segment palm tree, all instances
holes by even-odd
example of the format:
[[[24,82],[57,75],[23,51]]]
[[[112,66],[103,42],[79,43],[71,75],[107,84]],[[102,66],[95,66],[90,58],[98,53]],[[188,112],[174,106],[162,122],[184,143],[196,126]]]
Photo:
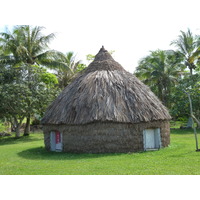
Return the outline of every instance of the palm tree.
[[[181,74],[179,73],[183,70],[183,66],[180,63],[180,56],[175,52],[171,50],[166,51],[158,50],[157,51],[153,51],[150,55],[144,58],[139,62],[139,66],[136,69],[135,75],[141,79],[144,83],[148,85],[151,89],[160,99],[167,107],[170,107],[170,96],[172,88],[172,84],[175,84],[177,77]]]
[[[2,50],[8,55],[0,58],[0,62],[3,64],[10,64],[14,65],[22,63],[32,65],[36,64],[45,66],[49,68],[55,68],[59,67],[60,63],[59,64],[56,60],[61,54],[60,52],[52,50],[49,50],[49,43],[55,38],[55,34],[52,33],[48,35],[43,35],[41,31],[45,28],[38,26],[34,27],[27,25],[23,25],[25,26],[15,26],[12,32],[12,33],[8,31],[3,33],[0,33],[0,42]]]
[[[76,56],[75,58],[74,52],[69,52],[65,54],[67,55],[63,55],[63,57],[58,61],[63,65],[58,69],[56,69],[57,73],[57,75],[59,82],[59,87],[62,89],[64,89],[71,81],[77,73],[78,72],[82,70],[86,67],[84,64],[81,64],[81,61],[76,61]]]
[[[5,56],[0,56],[0,64],[7,65],[18,66],[22,67],[24,65],[29,66],[34,64],[45,66],[49,68],[54,69],[62,66],[62,63],[58,62],[58,58],[62,57],[62,53],[53,50],[49,50],[49,43],[55,38],[55,34],[52,33],[48,35],[42,35],[42,31],[44,27],[37,26],[33,27],[28,25],[21,26],[14,26],[12,33],[8,31],[0,33],[0,42],[1,48],[4,52]],[[30,123],[31,113],[28,113],[27,116],[26,129],[25,127],[24,135],[28,135],[30,131]]]
[[[198,36],[194,36],[190,30],[189,28],[187,32],[185,32],[181,31],[181,35],[179,35],[177,40],[172,41],[171,45],[175,45],[178,49],[179,54],[182,56],[183,56],[185,62],[185,66],[189,68],[191,76],[193,72],[193,71],[196,67],[196,61],[197,63],[199,56],[200,58],[200,37]]]

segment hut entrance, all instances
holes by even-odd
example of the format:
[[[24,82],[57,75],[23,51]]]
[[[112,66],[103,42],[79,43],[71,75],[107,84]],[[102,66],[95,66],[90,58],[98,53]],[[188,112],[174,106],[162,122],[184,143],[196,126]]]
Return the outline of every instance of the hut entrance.
[[[148,129],[144,130],[143,135],[144,146],[144,150],[153,150],[161,148],[161,143],[160,132],[160,128],[155,128],[157,129]]]
[[[58,151],[58,152],[62,151],[62,133],[61,133],[58,131],[51,131],[50,135],[50,139],[51,151]]]

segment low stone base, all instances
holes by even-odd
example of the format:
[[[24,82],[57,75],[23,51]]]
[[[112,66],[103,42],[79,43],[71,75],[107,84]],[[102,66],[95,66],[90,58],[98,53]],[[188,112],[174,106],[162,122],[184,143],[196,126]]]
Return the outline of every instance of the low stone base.
[[[132,124],[114,123],[100,123],[100,122],[83,125],[72,126],[66,125],[43,125],[44,136],[44,140],[46,149],[50,151],[50,132],[57,130],[63,134],[63,151],[73,153],[116,153],[133,152],[144,151],[143,138],[143,130],[150,128],[160,128],[161,139],[162,147],[167,147],[170,142],[170,130],[169,121],[157,121],[149,123]]]

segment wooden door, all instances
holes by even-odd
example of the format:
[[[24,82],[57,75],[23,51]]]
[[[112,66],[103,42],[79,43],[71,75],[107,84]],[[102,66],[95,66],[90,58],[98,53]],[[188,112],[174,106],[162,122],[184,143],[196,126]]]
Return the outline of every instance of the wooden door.
[[[146,149],[154,149],[155,147],[155,136],[154,129],[147,129],[146,132]]]
[[[161,143],[160,132],[160,128],[155,128],[157,129],[148,129],[144,130],[143,134],[144,150],[158,149],[161,148]]]
[[[51,151],[62,151],[62,134],[58,131],[51,131],[50,136],[50,141]]]
[[[61,151],[62,149],[62,144],[61,137],[61,133],[58,131],[55,132],[55,133],[56,147],[55,147],[57,151]]]

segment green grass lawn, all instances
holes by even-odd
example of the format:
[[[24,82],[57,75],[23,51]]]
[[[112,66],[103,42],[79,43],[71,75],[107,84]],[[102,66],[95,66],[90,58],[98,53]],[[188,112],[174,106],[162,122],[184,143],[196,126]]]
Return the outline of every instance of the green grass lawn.
[[[192,130],[171,130],[171,143],[169,147],[156,151],[138,153],[104,154],[76,154],[64,153],[48,152],[44,149],[43,136],[41,133],[30,134],[32,135],[18,139],[11,137],[0,138],[0,175],[7,174],[28,174],[55,174],[59,175],[64,174],[71,175],[89,175],[108,174],[131,175],[141,174],[146,175],[150,174],[175,175],[185,174],[186,175],[200,174],[200,152],[195,152],[195,142],[193,132]],[[200,134],[200,129],[197,133]]]

